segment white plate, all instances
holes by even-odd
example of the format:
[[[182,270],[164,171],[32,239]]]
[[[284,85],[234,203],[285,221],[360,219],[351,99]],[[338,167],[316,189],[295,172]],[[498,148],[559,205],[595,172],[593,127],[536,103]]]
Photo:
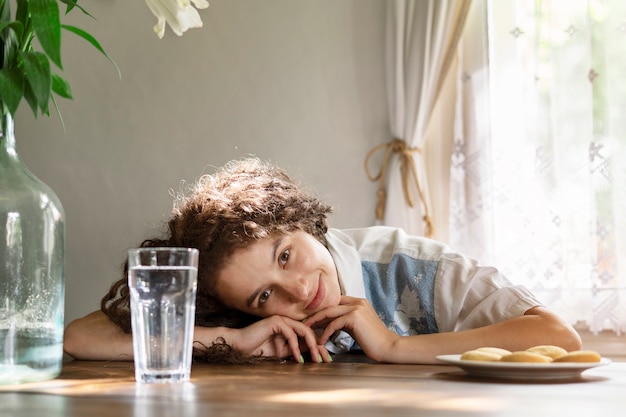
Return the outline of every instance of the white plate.
[[[579,377],[582,372],[588,369],[599,366],[611,364],[611,360],[607,358],[602,358],[600,362],[593,362],[577,363],[573,362],[553,363],[526,363],[496,362],[460,360],[461,355],[443,355],[437,356],[437,359],[445,363],[457,366],[461,368],[469,374],[475,376],[488,377],[504,379],[548,380],[561,379],[569,379]]]

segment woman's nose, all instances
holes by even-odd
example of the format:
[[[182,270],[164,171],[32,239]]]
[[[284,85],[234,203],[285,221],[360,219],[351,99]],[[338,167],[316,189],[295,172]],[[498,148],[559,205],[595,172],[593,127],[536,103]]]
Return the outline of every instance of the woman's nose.
[[[284,290],[286,294],[292,301],[296,302],[306,300],[308,300],[309,296],[309,291],[308,286],[306,280],[302,279],[295,279],[289,281],[284,284]]]

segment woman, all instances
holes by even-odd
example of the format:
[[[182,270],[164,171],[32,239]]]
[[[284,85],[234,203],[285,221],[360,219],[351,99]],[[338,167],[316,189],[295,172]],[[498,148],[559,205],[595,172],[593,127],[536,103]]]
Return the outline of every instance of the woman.
[[[401,229],[381,227],[346,230],[328,229],[327,217],[333,209],[295,183],[282,169],[255,159],[230,162],[214,174],[202,177],[188,196],[180,196],[168,225],[167,238],[147,240],[141,246],[177,246],[198,248],[200,252],[195,334],[196,354],[210,361],[241,361],[255,356],[292,357],[303,362],[301,351],[308,350],[313,361],[332,361],[329,352],[340,353],[350,350],[361,350],[374,361],[400,363],[436,363],[436,355],[457,353],[483,346],[495,346],[511,350],[522,350],[538,344],[558,345],[569,351],[581,348],[580,338],[574,329],[545,307],[525,288],[513,285],[494,268],[479,266],[474,260],[452,251],[444,244],[404,233]],[[71,323],[66,330],[65,351],[78,359],[132,358],[132,342],[130,335],[129,295],[126,276],[116,282],[102,301],[101,310]]]

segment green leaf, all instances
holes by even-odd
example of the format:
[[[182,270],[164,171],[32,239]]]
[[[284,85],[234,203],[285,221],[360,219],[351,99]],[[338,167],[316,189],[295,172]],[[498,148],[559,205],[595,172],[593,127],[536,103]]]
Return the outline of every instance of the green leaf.
[[[6,70],[6,69],[0,70],[0,84],[1,100],[12,115],[16,113],[18,107],[24,92],[24,81],[21,75],[21,71],[16,68]]]
[[[10,20],[10,2],[8,1],[2,0],[2,2],[0,5],[0,18],[2,21],[6,21]]]
[[[61,56],[61,38],[59,10],[57,0],[29,0],[32,21],[37,38],[43,50],[48,56],[58,67],[62,69]]]
[[[17,4],[17,7],[15,19],[16,20],[20,22],[24,25],[26,25],[26,23],[29,19],[29,0],[16,0]]]
[[[75,6],[79,9],[86,15],[93,18],[93,16],[84,9],[84,8],[77,4],[78,0],[58,0],[67,5],[66,12],[65,11],[66,16]]]
[[[69,99],[73,98],[70,86],[67,81],[57,74],[52,73],[52,90],[58,95],[64,98]]]
[[[85,31],[79,28],[69,25],[62,25],[62,28],[71,32],[81,37],[87,41],[105,56],[115,67],[117,71],[119,77],[121,78],[121,73],[119,68],[115,61],[110,57],[96,39],[91,35]]]
[[[24,73],[27,83],[31,88],[39,108],[44,112],[48,109],[48,102],[50,97],[51,85],[51,75],[49,59],[44,53],[38,52],[21,52],[20,57],[24,66]]]
[[[46,115],[46,116],[50,117],[50,112],[48,103],[46,103],[44,108],[42,109],[41,110],[42,114]]]
[[[60,120],[64,130],[65,132],[65,126],[63,118],[56,102],[56,101],[52,95],[51,100],[52,102]]]
[[[19,40],[18,33],[20,37],[23,31],[23,25],[19,22],[2,22],[2,28],[0,31],[0,37],[3,41],[0,41],[0,48],[2,52],[0,56],[0,68],[10,69],[17,66],[17,52],[19,48],[18,38]]]
[[[24,87],[24,97],[27,102],[32,110],[35,118],[37,118],[39,109],[38,103],[32,90],[29,84],[25,82]]]
[[[3,21],[1,22],[0,23],[0,32],[7,28],[7,27],[12,29],[19,40],[23,35],[24,28],[22,23],[18,21],[11,21],[9,22]],[[2,36],[3,40],[6,37]]]

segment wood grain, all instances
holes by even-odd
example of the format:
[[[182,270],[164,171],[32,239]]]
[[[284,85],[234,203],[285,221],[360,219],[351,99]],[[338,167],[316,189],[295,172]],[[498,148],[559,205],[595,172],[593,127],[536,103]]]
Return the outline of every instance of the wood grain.
[[[554,382],[511,381],[470,377],[457,367],[442,365],[397,365],[369,363],[362,358],[349,356],[328,364],[277,362],[237,366],[194,363],[190,382],[179,384],[136,384],[132,362],[69,361],[64,364],[62,374],[55,380],[31,384],[0,386],[0,415],[20,417],[33,416],[145,417],[160,416],[286,416],[432,416],[537,416],[548,415],[589,416],[594,415],[621,416],[626,407],[626,362],[615,362],[607,366],[587,371],[574,380]]]

